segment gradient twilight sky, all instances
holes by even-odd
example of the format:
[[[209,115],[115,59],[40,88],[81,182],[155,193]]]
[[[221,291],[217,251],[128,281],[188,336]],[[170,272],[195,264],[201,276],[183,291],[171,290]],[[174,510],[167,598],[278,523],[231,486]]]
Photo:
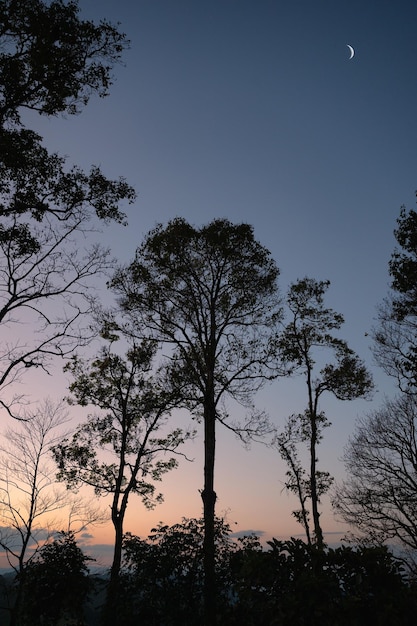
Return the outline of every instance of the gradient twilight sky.
[[[342,335],[372,368],[370,342],[365,335],[372,327],[377,305],[386,296],[388,283],[387,263],[394,246],[393,230],[402,204],[414,208],[417,176],[417,5],[414,0],[350,0],[117,0],[80,0],[83,18],[119,22],[131,41],[131,49],[125,54],[125,67],[115,68],[116,80],[108,99],[94,99],[78,118],[32,121],[49,146],[85,168],[98,163],[109,177],[125,176],[138,192],[137,203],[128,209],[129,227],[111,226],[102,236],[121,262],[128,262],[149,228],[180,215],[199,226],[218,216],[254,224],[256,238],[271,251],[281,270],[280,283],[283,293],[290,282],[306,275],[332,281],[327,303],[346,316]],[[257,444],[246,452],[229,432],[218,430],[217,466],[218,513],[226,512],[237,529],[250,529],[279,537],[301,532],[289,513],[296,504],[282,491],[285,468],[274,451]],[[125,529],[144,536],[158,520],[170,523],[201,514],[202,437],[189,446],[194,465],[186,464],[163,480],[166,502],[149,514],[138,500],[132,499]],[[319,452],[321,466],[340,478],[344,474],[340,458],[357,416],[375,407],[393,388],[380,371],[373,369],[378,388],[373,402],[358,401],[344,404],[324,398],[322,406],[333,423]],[[305,408],[304,388],[297,381],[280,380],[264,390],[258,400],[277,425],[283,424],[287,415]],[[322,520],[325,532],[343,531],[326,504]],[[111,527],[92,532],[98,542],[110,539]],[[349,61],[348,43],[355,48],[355,57]]]

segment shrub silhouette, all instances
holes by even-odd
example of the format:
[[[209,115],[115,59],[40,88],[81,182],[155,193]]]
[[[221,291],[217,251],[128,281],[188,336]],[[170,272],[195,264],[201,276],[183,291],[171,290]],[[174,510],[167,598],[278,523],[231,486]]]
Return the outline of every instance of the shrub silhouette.
[[[77,545],[72,532],[61,532],[56,540],[43,546],[26,568],[23,589],[23,604],[20,624],[35,626],[55,626],[60,618],[64,616],[81,622],[83,615],[83,608],[90,586],[87,563],[91,558],[85,556],[82,551]]]

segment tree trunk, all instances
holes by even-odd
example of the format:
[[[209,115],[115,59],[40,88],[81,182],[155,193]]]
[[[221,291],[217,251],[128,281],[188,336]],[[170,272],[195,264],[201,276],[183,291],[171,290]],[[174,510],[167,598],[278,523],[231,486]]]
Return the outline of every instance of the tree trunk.
[[[119,582],[119,577],[121,564],[123,533],[123,517],[120,513],[114,512],[112,515],[112,519],[115,531],[115,539],[113,560],[110,572],[110,578],[107,590],[106,603],[105,602],[103,622],[105,626],[112,626],[116,623],[117,611],[117,601]]]
[[[318,510],[318,496],[317,491],[316,468],[316,453],[317,431],[316,415],[310,415],[311,431],[310,454],[310,460],[311,464],[310,471],[310,483],[312,507],[312,511],[316,544],[320,551],[323,547],[323,535],[320,523],[320,514]]]
[[[22,611],[24,597],[25,585],[25,563],[24,559],[26,551],[26,547],[29,539],[25,539],[23,547],[21,553],[19,557],[19,563],[17,577],[15,583],[17,579],[17,586],[16,595],[14,599],[13,604],[11,608],[9,626],[18,626],[20,622],[20,615]],[[29,533],[28,538],[32,535]]]
[[[307,383],[309,403],[308,408],[308,415],[310,423],[310,486],[312,509],[312,513],[315,537],[316,545],[320,550],[323,548],[323,536],[320,523],[320,516],[318,508],[317,475],[316,477],[317,465],[316,451],[317,441],[317,423],[318,395],[313,391],[312,370],[312,365],[310,359],[307,340],[304,341],[304,356],[307,367]]]
[[[19,580],[15,598],[12,606],[10,612],[10,617],[9,626],[18,626],[20,622],[20,614],[22,610],[23,600],[24,596],[24,592],[23,588],[24,582],[23,575]]]
[[[204,444],[205,455],[204,476],[204,488],[202,494],[204,517],[204,541],[203,545],[204,563],[204,622],[205,626],[214,626],[216,623],[216,591],[215,568],[215,510],[216,494],[214,490],[215,435],[215,423],[216,419],[214,403],[210,402],[204,409],[205,439]]]
[[[113,521],[115,532],[115,536],[114,553],[113,560],[111,568],[110,576],[110,580],[114,582],[118,580],[121,566],[122,549],[123,535],[123,520],[120,514],[113,519]]]

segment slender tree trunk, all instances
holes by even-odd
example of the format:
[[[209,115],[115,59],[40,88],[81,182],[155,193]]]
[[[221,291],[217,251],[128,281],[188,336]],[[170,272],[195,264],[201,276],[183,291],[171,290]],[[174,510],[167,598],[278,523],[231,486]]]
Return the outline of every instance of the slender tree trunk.
[[[205,626],[214,626],[216,623],[216,591],[215,568],[215,510],[216,494],[214,490],[215,435],[215,425],[216,419],[214,401],[207,403],[204,409],[205,438],[204,445],[205,454],[204,477],[204,488],[202,494],[204,517],[204,541],[203,545],[204,561],[204,622]]]
[[[301,516],[302,524],[305,530],[308,545],[311,546],[312,544],[309,524],[308,513],[306,509],[305,503],[306,499],[303,492],[303,486],[302,488],[300,473],[294,465],[293,472],[296,478],[297,488],[297,492],[301,507]]]
[[[299,520],[305,531],[308,545],[312,545],[308,514],[305,503],[307,497],[304,492],[302,470],[301,466],[299,464],[295,449],[296,448],[292,448],[291,441],[288,445],[283,442],[280,447],[280,452],[281,456],[286,462],[295,481],[295,489],[293,490],[297,495],[301,507]]]
[[[121,565],[122,552],[123,532],[123,521],[119,514],[116,520],[114,520],[115,536],[115,540],[113,560],[111,568],[110,577],[111,581],[114,582],[118,581]]]
[[[116,510],[112,512],[112,520],[115,532],[114,554],[110,572],[110,578],[107,590],[107,595],[104,610],[103,622],[105,626],[112,626],[116,623],[117,611],[117,599],[119,584],[119,577],[121,565],[123,533],[123,515]]]
[[[316,417],[314,413],[310,415],[311,430],[310,453],[310,460],[311,464],[310,471],[310,483],[312,507],[312,511],[316,544],[320,551],[323,547],[323,535],[320,523],[320,514],[318,508],[318,492],[317,494],[316,465],[317,461],[316,456],[317,428]]]
[[[9,626],[19,626],[22,611],[24,602],[25,584],[25,559],[28,543],[32,535],[31,531],[32,525],[32,521],[28,527],[28,531],[24,539],[22,548],[19,556],[18,573],[18,580],[16,594],[11,611]]]
[[[312,513],[315,537],[317,547],[321,550],[323,547],[323,536],[320,523],[318,507],[317,476],[316,478],[317,464],[316,450],[317,440],[317,422],[318,396],[313,392],[312,369],[312,365],[310,359],[307,340],[304,343],[304,356],[307,368],[307,383],[309,403],[308,406],[308,415],[310,423],[310,485],[312,508]]]
[[[10,613],[10,617],[9,626],[18,626],[21,620],[20,620],[22,609],[24,594],[24,571],[22,567],[19,573],[19,579],[15,598],[12,605]],[[10,591],[8,589],[8,594]]]

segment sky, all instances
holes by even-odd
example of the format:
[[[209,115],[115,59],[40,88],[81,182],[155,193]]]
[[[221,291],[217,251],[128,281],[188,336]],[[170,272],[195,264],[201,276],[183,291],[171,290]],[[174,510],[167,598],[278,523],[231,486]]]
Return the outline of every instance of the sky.
[[[283,295],[291,282],[305,276],[332,281],[326,303],[346,317],[341,335],[368,365],[378,386],[373,400],[341,403],[326,397],[321,404],[332,423],[319,452],[320,465],[341,480],[343,474],[342,453],[358,417],[379,406],[385,395],[394,394],[393,384],[373,364],[368,334],[375,322],[376,308],[386,295],[389,283],[387,265],[395,244],[393,233],[401,205],[414,209],[417,184],[417,4],[413,1],[360,0],[135,0],[80,0],[82,18],[118,22],[131,41],[122,66],[114,68],[115,81],[108,99],[93,99],[80,116],[64,119],[33,119],[30,124],[44,136],[46,145],[84,168],[98,163],[109,177],[123,176],[138,190],[137,202],[127,209],[129,227],[112,225],[102,233],[101,240],[123,264],[129,261],[146,233],[158,223],[180,216],[199,226],[217,217],[253,224],[256,238],[270,250],[280,269],[280,287]],[[218,429],[216,469],[217,513],[226,515],[236,531],[255,530],[264,538],[293,536],[303,531],[290,516],[296,504],[283,490],[285,467],[274,450],[257,443],[246,451],[230,432]],[[184,463],[162,481],[165,503],[152,512],[146,511],[138,498],[131,501],[125,529],[144,537],[159,520],[169,524],[201,514],[202,436],[188,446],[194,463]],[[265,388],[256,400],[279,428],[288,415],[304,409],[306,392],[299,380],[280,380]],[[346,529],[334,519],[328,502],[324,500],[322,522],[328,540]],[[91,530],[90,543],[111,543],[111,525]],[[50,391],[40,380],[36,391]],[[56,393],[65,395],[65,378]],[[348,44],[356,50],[351,60]],[[102,558],[108,548],[100,547]]]

